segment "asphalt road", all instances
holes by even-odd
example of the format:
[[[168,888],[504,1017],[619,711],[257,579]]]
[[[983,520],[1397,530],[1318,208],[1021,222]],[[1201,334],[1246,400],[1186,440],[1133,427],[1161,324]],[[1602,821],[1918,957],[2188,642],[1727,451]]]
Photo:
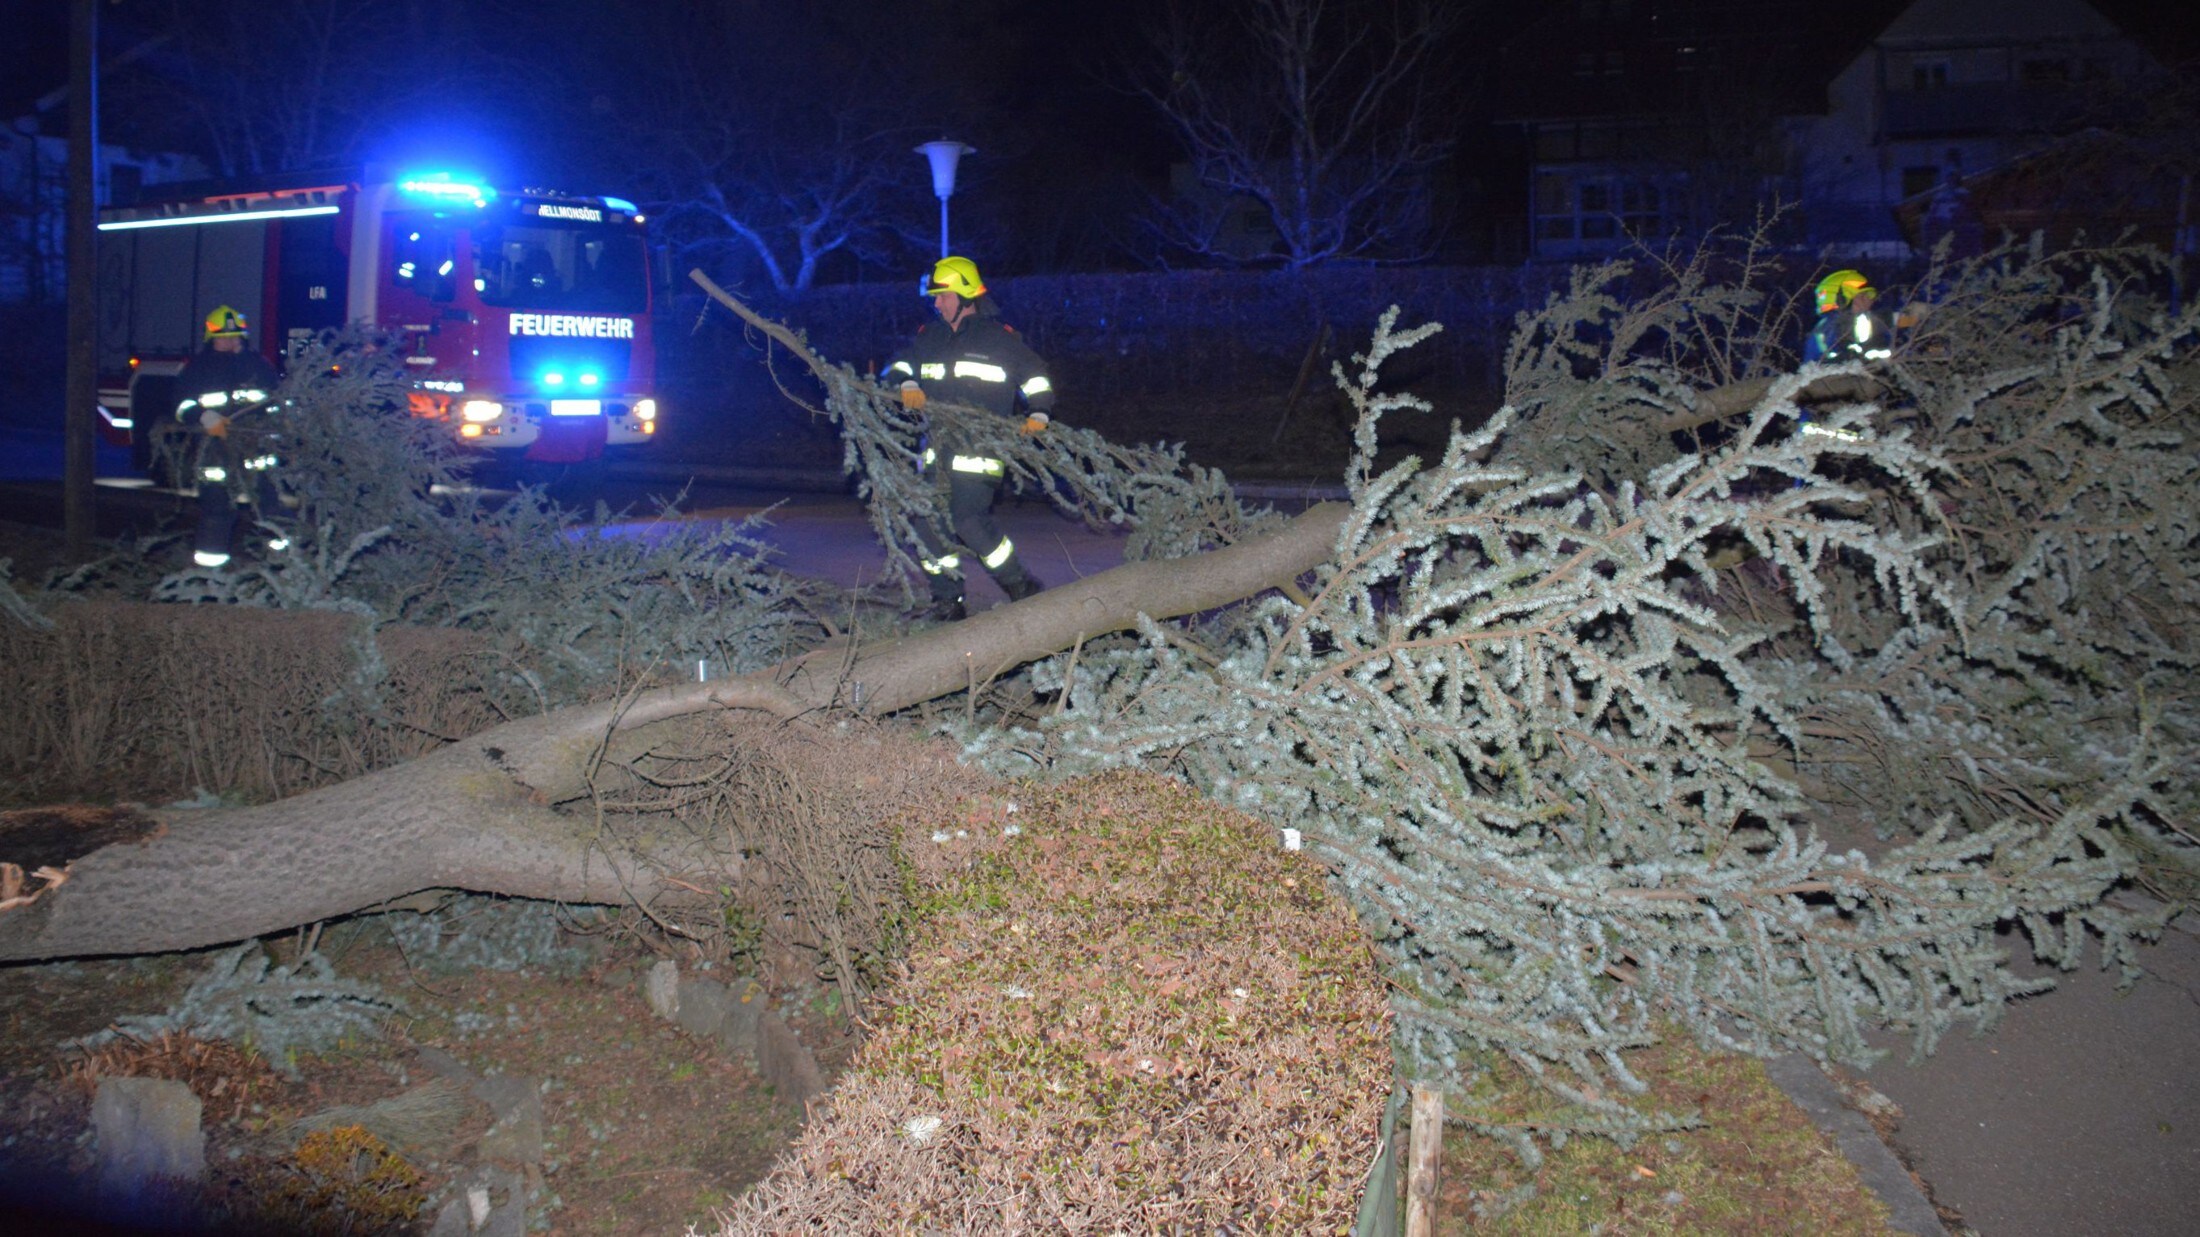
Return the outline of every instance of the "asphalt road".
[[[631,469],[580,489],[558,491],[555,496],[571,510],[592,510],[600,499],[614,514],[614,525],[640,529],[661,519],[734,520],[763,514],[769,522],[760,539],[777,551],[774,561],[785,570],[854,587],[879,582],[888,563],[862,509],[836,476],[826,473],[718,472],[706,479]],[[1004,500],[996,509],[997,519],[1041,581],[1056,583],[1106,570],[1122,562],[1122,535],[1091,530],[1060,515],[1042,500]],[[196,500],[182,492],[158,489],[130,478],[108,477],[95,486],[98,535],[107,538],[192,527]],[[59,527],[61,516],[61,485],[49,480],[0,480],[0,520]],[[982,571],[968,581],[972,608],[983,609],[1006,599]],[[677,498],[677,516],[661,514]]]
[[[2200,939],[2189,924],[2144,951],[2145,978],[2127,992],[2096,966],[2057,976],[2058,989],[2014,1004],[1996,1029],[1981,1037],[1957,1034],[1920,1066],[1906,1064],[1906,1047],[1865,1074],[1865,1081],[1900,1105],[1904,1116],[1894,1142],[1939,1201],[1960,1211],[1968,1225],[1986,1237],[2181,1237],[2200,1231]],[[2027,959],[2030,951],[2015,941],[2014,953]]]

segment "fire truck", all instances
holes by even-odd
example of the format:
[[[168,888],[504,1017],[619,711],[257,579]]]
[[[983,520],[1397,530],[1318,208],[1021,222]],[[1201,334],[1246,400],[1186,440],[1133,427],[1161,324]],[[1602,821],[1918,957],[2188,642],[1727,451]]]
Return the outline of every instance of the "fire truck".
[[[397,342],[415,382],[408,395],[411,414],[444,423],[459,442],[502,458],[573,464],[652,439],[658,424],[649,255],[642,213],[630,201],[529,189],[507,190],[449,174],[377,175],[370,171],[351,176],[304,176],[150,200],[101,212],[99,277],[102,433],[112,442],[127,443],[141,472],[156,467],[152,438],[175,423],[175,376],[200,344],[204,314],[219,304],[242,310],[253,328],[253,342],[279,370],[293,346],[334,328],[360,323]]]

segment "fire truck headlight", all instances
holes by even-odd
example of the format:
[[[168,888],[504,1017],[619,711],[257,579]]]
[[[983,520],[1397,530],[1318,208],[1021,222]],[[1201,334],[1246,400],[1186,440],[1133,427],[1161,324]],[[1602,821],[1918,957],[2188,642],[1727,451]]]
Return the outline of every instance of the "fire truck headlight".
[[[646,398],[636,401],[632,406],[632,414],[636,419],[646,422],[654,420],[657,410],[654,399]]]
[[[460,437],[468,439],[478,438],[482,436],[484,431],[482,425],[475,423],[466,423],[459,427]]]
[[[502,406],[498,401],[477,399],[465,401],[460,409],[465,422],[477,424],[497,420],[502,414]]]

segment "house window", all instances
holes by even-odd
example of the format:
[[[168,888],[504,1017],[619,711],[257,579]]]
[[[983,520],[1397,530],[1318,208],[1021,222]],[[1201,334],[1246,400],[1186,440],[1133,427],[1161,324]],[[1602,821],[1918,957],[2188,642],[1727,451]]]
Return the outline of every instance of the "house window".
[[[1579,157],[1583,159],[1609,159],[1616,153],[1617,127],[1609,123],[1583,123],[1579,133]]]
[[[1545,162],[1569,161],[1577,157],[1577,150],[1574,126],[1563,124],[1537,126],[1536,132],[1536,158]]]
[[[1660,234],[1668,225],[1663,188],[1654,181],[1618,173],[1606,172],[1576,177],[1560,173],[1541,173],[1535,183],[1535,234],[1542,252],[1548,257],[1612,251],[1631,236]]]
[[[1589,77],[1595,75],[1597,67],[1597,57],[1595,52],[1579,52],[1575,58],[1574,74],[1578,77]]]
[[[1914,90],[1932,90],[1947,87],[1949,80],[1949,62],[1944,59],[1912,61],[1912,76],[1911,83]]]
[[[1622,74],[1624,70],[1624,57],[1621,51],[1606,51],[1603,56],[1603,71],[1606,76],[1617,76]]]
[[[1901,197],[1908,198],[1934,188],[1940,182],[1939,168],[1934,165],[1914,165],[1903,168],[1901,175]]]

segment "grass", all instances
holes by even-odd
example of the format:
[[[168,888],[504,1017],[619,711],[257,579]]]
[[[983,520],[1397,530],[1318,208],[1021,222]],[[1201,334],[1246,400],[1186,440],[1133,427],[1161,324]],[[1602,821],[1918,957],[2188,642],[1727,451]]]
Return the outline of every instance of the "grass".
[[[1681,1033],[1630,1057],[1630,1065],[1650,1087],[1643,1109],[1697,1112],[1702,1120],[1698,1128],[1644,1135],[1626,1145],[1604,1137],[1573,1137],[1532,1170],[1497,1140],[1453,1124],[1447,1128],[1442,1166],[1439,1233],[1655,1235],[1717,1233],[1879,1234],[1887,1232],[1887,1210],[1828,1139],[1773,1085],[1756,1059],[1702,1049]],[[1506,1062],[1488,1069],[1473,1096],[1479,1112],[1495,1119],[1548,1120],[1553,1102]],[[1513,1202],[1532,1187],[1533,1197]]]
[[[1388,1001],[1364,934],[1310,857],[1282,850],[1274,830],[1151,774],[1117,772],[1024,791],[1020,808],[968,822],[969,839],[934,845],[941,874],[917,891],[904,973],[882,999],[872,1036],[836,1089],[833,1104],[729,1220],[723,1233],[930,1231],[1339,1232],[1350,1228],[1392,1071]]]

